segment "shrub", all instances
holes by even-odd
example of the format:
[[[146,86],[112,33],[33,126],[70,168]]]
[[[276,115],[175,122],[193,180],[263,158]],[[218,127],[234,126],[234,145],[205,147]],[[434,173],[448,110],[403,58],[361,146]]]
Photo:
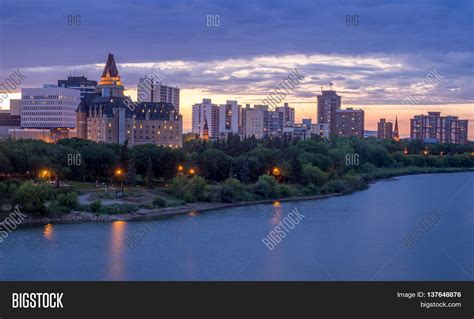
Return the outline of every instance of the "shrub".
[[[162,208],[166,206],[166,200],[160,197],[158,197],[154,199],[152,203],[153,206],[156,207]]]
[[[229,185],[222,185],[219,190],[220,198],[221,201],[230,203],[235,202],[239,200],[239,196],[235,189]]]
[[[45,205],[44,205],[46,200],[45,195],[44,186],[36,186],[29,182],[25,182],[16,190],[12,200],[12,205],[20,205],[23,212],[30,213],[37,215],[45,215],[47,211]]]
[[[367,162],[368,163],[364,163],[361,168],[361,172],[366,173],[370,173],[374,172],[377,168],[376,166],[372,164]]]
[[[69,209],[74,209],[78,207],[79,205],[78,197],[76,193],[74,192],[70,192],[66,194],[59,194],[56,198],[56,200],[59,206]]]
[[[277,197],[277,183],[276,179],[272,176],[267,175],[263,175],[259,177],[259,180],[255,183],[253,188],[255,193],[256,194],[263,198],[269,199]]]
[[[322,188],[322,193],[328,194],[331,193],[344,193],[350,191],[350,186],[348,181],[340,179],[334,179],[330,181]]]
[[[317,167],[314,166],[310,164],[307,164],[303,166],[303,170],[302,179],[301,181],[303,185],[306,185],[313,184],[317,186],[323,185],[327,180],[327,174],[325,173]]]
[[[96,213],[100,213],[100,212],[102,208],[102,203],[100,199],[96,200],[90,204],[90,208],[91,212]]]

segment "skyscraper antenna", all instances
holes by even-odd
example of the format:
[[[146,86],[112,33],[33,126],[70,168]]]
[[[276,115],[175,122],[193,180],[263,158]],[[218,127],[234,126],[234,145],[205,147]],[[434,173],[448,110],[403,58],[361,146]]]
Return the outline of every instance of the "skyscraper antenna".
[[[333,84],[334,83],[330,82],[330,88],[332,91]]]

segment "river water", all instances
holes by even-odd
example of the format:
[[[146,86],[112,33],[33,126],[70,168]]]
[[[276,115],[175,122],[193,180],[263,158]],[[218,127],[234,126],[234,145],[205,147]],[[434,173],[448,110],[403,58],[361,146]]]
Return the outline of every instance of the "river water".
[[[366,190],[349,195],[320,200],[279,203],[241,207],[199,214],[195,213],[159,221],[69,224],[50,225],[17,229],[0,243],[0,280],[474,280],[474,173],[454,173],[405,176],[377,182]],[[271,250],[261,242],[295,207],[304,217],[291,229],[285,230],[285,237]],[[413,236],[407,241],[410,231]]]

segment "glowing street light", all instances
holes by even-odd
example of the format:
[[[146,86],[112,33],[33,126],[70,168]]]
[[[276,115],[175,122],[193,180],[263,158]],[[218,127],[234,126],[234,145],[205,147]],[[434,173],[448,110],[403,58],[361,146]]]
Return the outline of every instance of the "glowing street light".
[[[280,169],[278,167],[274,167],[273,170],[273,174],[276,175],[280,175],[281,173]]]
[[[122,176],[123,174],[122,168],[121,170],[120,168],[115,170],[115,175],[118,177]]]
[[[195,169],[191,168],[190,170],[189,168],[189,173],[190,175],[194,175],[196,173]]]
[[[42,178],[46,178],[50,177],[51,173],[49,170],[45,169],[41,171],[39,176]]]
[[[429,152],[426,148],[424,151],[423,149],[423,155],[426,156],[430,153]]]
[[[185,168],[181,165],[178,166],[178,171],[182,172],[184,169]]]
[[[408,154],[408,151],[406,147],[405,147],[403,151],[403,154],[406,155]]]

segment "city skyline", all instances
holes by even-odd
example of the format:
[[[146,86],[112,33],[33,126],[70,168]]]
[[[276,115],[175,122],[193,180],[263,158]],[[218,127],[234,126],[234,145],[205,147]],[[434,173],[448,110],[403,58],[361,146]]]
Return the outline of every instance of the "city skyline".
[[[433,111],[457,115],[470,121],[470,140],[474,138],[472,103],[474,99],[472,72],[474,52],[468,41],[470,25],[469,3],[448,4],[434,0],[429,7],[407,1],[393,3],[377,1],[338,1],[333,4],[315,1],[304,2],[296,7],[282,2],[274,2],[271,7],[264,4],[239,5],[231,1],[201,4],[187,1],[162,2],[158,5],[148,1],[138,6],[126,2],[119,4],[110,2],[92,3],[86,7],[79,3],[68,3],[67,10],[53,1],[25,6],[12,1],[3,1],[1,7],[12,13],[3,22],[0,35],[8,51],[3,52],[0,58],[0,74],[2,81],[15,69],[20,69],[27,77],[21,87],[39,87],[45,83],[54,83],[70,74],[83,75],[94,81],[104,65],[102,56],[112,51],[117,57],[127,95],[136,100],[138,79],[146,75],[148,69],[155,65],[165,77],[168,84],[181,88],[181,108],[185,131],[191,131],[191,107],[204,98],[211,98],[214,103],[221,104],[228,100],[236,100],[241,104],[260,104],[276,85],[295,68],[306,78],[284,101],[296,108],[296,121],[309,117],[316,121],[316,96],[332,82],[336,91],[343,96],[343,107],[363,108],[366,113],[366,130],[376,130],[379,118],[384,117],[391,121],[398,115],[401,137],[409,137],[409,120],[412,115]],[[127,17],[127,25],[136,27],[120,28],[110,33],[110,25],[103,22],[105,18],[114,20],[114,14]],[[419,85],[433,69],[443,77],[436,87],[429,89]],[[422,95],[422,99],[415,105],[403,105],[402,100],[412,94]],[[208,15],[219,16],[219,25],[210,27],[205,24]],[[79,25],[69,27],[67,18],[71,13],[80,17]],[[456,20],[456,24],[446,28],[443,21],[446,14]],[[357,25],[346,25],[345,17],[358,15]],[[374,12],[385,12],[384,19],[378,19]],[[251,36],[256,28],[265,36]],[[62,50],[56,50],[55,43],[61,43]],[[108,34],[92,38],[90,34]],[[20,98],[17,91],[11,98]],[[48,22],[42,20],[47,14]]]

